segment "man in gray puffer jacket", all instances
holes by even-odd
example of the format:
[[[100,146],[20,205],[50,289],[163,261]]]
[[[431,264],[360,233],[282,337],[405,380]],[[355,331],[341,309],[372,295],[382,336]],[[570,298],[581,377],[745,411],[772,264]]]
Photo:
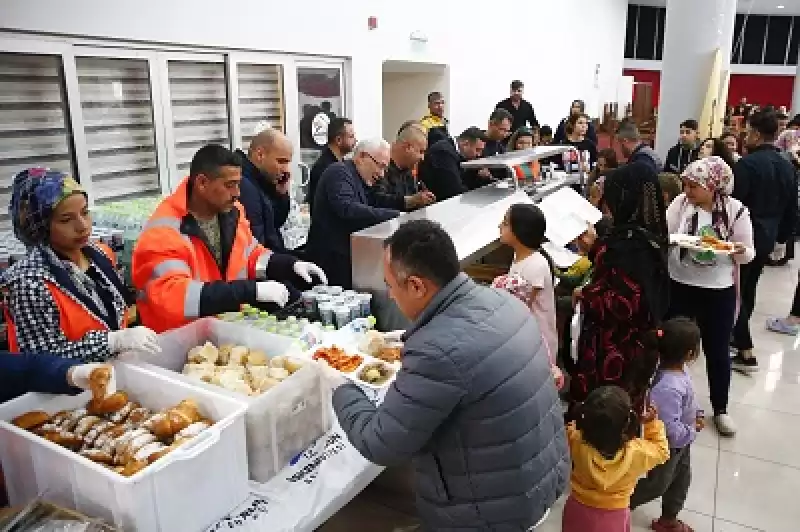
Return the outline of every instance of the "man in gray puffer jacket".
[[[403,313],[415,323],[404,333],[403,365],[380,407],[376,407],[355,384],[340,384],[333,394],[333,404],[343,431],[362,455],[375,464],[389,466],[413,461],[417,507],[424,531],[524,531],[536,524],[564,491],[571,473],[561,408],[541,334],[528,308],[510,295],[478,285],[461,272],[453,241],[439,225],[423,219],[404,223],[386,242],[384,272],[391,296]]]

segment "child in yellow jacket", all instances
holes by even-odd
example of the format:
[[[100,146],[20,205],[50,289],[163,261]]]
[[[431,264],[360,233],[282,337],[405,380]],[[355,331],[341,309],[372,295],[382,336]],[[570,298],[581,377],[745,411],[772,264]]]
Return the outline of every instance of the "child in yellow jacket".
[[[636,431],[637,416],[633,411],[628,393],[616,386],[603,386],[591,392],[579,411],[577,421],[568,425],[567,432],[572,458],[571,493],[565,505],[562,527],[563,532],[630,532],[630,499],[639,478],[655,467],[666,462],[670,455],[664,424],[658,418],[655,410],[651,405],[643,419],[643,438],[632,438],[628,435]]]

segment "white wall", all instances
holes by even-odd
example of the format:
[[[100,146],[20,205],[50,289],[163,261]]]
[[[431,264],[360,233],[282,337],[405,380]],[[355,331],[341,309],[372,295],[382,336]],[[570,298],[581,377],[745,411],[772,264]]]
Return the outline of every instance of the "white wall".
[[[428,0],[408,0],[399,3],[351,0],[344,4],[322,0],[279,2],[275,0],[232,0],[222,3],[212,0],[194,0],[190,3],[173,0],[140,0],[133,2],[95,0],[0,0],[0,28],[57,34],[264,51],[279,51],[351,58],[349,85],[352,97],[351,115],[362,137],[382,133],[382,63],[387,60],[420,61],[450,65],[450,90],[448,115],[454,132],[471,125],[483,126],[495,104],[507,96],[509,82],[515,78],[527,82],[526,96],[534,105],[542,123],[555,125],[566,113],[571,99],[584,98],[595,115],[601,102],[614,100],[622,71],[627,0],[574,0],[518,2],[512,8],[502,3],[493,13],[483,3],[480,10],[452,0],[432,6]],[[412,43],[408,37],[413,30],[428,36],[428,43]],[[378,16],[378,30],[368,31],[366,19],[371,15]],[[594,88],[594,65],[600,64],[598,87]]]
[[[427,113],[427,94],[433,91],[441,91],[446,97],[448,90],[445,68],[438,72],[413,73],[393,72],[383,72],[382,76],[383,114],[383,124],[382,131],[383,137],[389,141],[394,139],[400,126],[406,121],[412,119],[419,119]]]

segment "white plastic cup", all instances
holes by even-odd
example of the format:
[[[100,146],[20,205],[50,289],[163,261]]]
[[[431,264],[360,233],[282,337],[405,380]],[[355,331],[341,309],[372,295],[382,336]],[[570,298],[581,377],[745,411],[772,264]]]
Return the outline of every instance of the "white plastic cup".
[[[318,309],[320,317],[320,320],[324,326],[333,325],[334,323],[334,305],[328,301],[318,301]]]
[[[334,320],[336,328],[340,329],[346,326],[351,320],[351,308],[346,305],[341,305],[333,308],[334,316]]]

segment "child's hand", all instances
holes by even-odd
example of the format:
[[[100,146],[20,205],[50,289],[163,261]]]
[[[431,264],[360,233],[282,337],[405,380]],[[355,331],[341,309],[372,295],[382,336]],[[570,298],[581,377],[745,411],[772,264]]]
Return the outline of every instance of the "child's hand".
[[[658,419],[658,414],[657,409],[654,405],[650,404],[646,407],[644,415],[642,418],[642,424],[646,424]]]
[[[697,432],[698,432],[702,431],[705,427],[705,419],[703,416],[697,415],[695,427]]]

